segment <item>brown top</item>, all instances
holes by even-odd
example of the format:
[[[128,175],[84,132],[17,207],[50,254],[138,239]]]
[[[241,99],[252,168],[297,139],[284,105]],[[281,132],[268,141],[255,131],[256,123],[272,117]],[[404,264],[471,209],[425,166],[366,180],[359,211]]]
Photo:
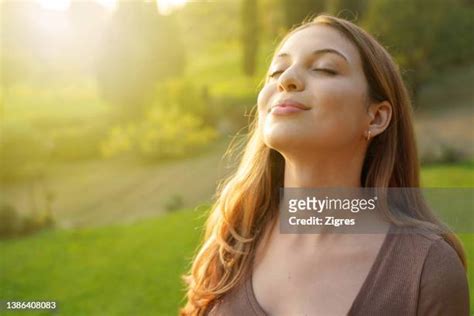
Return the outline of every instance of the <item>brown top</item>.
[[[460,316],[469,315],[469,293],[466,273],[456,252],[441,236],[432,233],[420,232],[414,233],[405,228],[398,227],[392,224],[386,236],[367,277],[361,287],[347,315],[451,315]],[[241,285],[234,288],[220,299],[208,314],[210,316],[222,315],[229,316],[263,316],[267,315],[256,299],[253,290],[251,274]]]

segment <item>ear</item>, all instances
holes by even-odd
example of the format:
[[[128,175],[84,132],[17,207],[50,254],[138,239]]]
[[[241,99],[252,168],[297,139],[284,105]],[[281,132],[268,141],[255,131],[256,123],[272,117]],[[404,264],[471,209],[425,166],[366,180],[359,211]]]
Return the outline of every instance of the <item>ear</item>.
[[[392,105],[387,101],[383,101],[379,103],[374,103],[369,106],[368,111],[369,122],[368,130],[370,130],[372,137],[381,134],[388,126],[391,120],[392,116]]]

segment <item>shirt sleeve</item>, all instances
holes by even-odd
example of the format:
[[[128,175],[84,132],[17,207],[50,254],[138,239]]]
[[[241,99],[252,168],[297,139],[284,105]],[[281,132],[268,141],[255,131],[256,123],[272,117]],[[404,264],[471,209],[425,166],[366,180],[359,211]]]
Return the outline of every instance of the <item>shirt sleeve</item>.
[[[469,315],[469,292],[466,272],[455,250],[442,238],[433,242],[426,257],[421,276],[419,293],[418,310],[417,315],[421,316],[430,315],[451,315],[460,316]]]

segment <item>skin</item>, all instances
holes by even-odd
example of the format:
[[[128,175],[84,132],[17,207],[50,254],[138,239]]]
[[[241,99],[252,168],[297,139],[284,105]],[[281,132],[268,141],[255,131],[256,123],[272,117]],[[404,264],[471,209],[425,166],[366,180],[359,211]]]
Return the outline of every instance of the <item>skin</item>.
[[[368,85],[363,70],[361,58],[356,47],[336,30],[328,26],[316,25],[296,32],[289,37],[272,60],[267,80],[258,97],[259,125],[265,144],[281,153],[285,160],[284,187],[361,187],[360,176],[364,158],[369,142],[366,138],[369,129],[372,137],[384,132],[391,120],[392,108],[390,102],[371,102],[368,97]],[[321,234],[279,234],[279,218],[258,244],[252,276],[252,283],[256,299],[268,315],[346,315],[354,301],[387,234],[331,234],[331,228]],[[272,113],[271,107],[286,98],[306,105],[307,110],[281,116]],[[373,215],[372,221],[387,231],[389,224]],[[334,53],[323,53],[313,54],[314,50],[334,49],[345,57]]]
[[[367,82],[363,72],[361,60],[357,48],[335,30],[326,26],[311,26],[292,35],[275,55],[286,52],[289,56],[273,59],[270,68],[270,73],[278,71],[274,76],[268,78],[258,97],[259,127],[265,143],[282,154],[286,160],[285,177],[285,187],[309,187],[334,186],[359,187],[361,169],[368,143],[365,137],[368,130],[373,137],[381,133],[388,126],[391,116],[391,105],[386,101],[378,103],[368,103],[367,92]],[[309,106],[310,110],[286,116],[278,116],[268,113],[269,108],[280,100],[289,98]],[[335,53],[310,54],[315,50],[333,48],[345,56],[347,61]],[[318,68],[330,69],[337,72],[335,76]]]

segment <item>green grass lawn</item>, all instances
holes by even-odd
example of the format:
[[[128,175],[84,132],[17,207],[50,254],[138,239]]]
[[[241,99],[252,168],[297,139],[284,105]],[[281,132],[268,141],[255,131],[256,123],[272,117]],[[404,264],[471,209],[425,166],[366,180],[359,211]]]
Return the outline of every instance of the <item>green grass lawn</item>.
[[[175,315],[182,297],[180,276],[186,268],[200,237],[200,227],[203,221],[202,211],[182,210],[156,219],[143,221],[129,226],[113,226],[72,231],[63,230],[44,232],[33,237],[0,243],[1,261],[0,291],[2,300],[26,301],[31,300],[56,300],[60,315]],[[35,312],[24,312],[29,315]]]
[[[421,173],[421,181],[422,187],[458,188],[467,187],[474,187],[474,161],[459,164],[445,165],[430,165],[422,168]]]
[[[199,241],[204,212],[200,210],[184,210],[153,219],[141,221],[130,225],[100,227],[76,230],[66,230],[46,231],[36,235],[16,240],[0,242],[0,296],[2,300],[26,301],[31,300],[53,300],[57,302],[59,314],[64,315],[176,315],[183,296],[180,276],[187,268],[191,257]],[[422,176],[424,185],[431,187],[450,186],[474,187],[474,170],[472,163],[455,166],[433,166],[423,169]],[[467,250],[471,271],[474,267],[474,234],[461,234],[461,238]],[[15,312],[16,315],[37,315],[42,313],[36,312]],[[472,270],[468,276],[472,288],[474,282]],[[474,299],[471,291],[471,305]]]

